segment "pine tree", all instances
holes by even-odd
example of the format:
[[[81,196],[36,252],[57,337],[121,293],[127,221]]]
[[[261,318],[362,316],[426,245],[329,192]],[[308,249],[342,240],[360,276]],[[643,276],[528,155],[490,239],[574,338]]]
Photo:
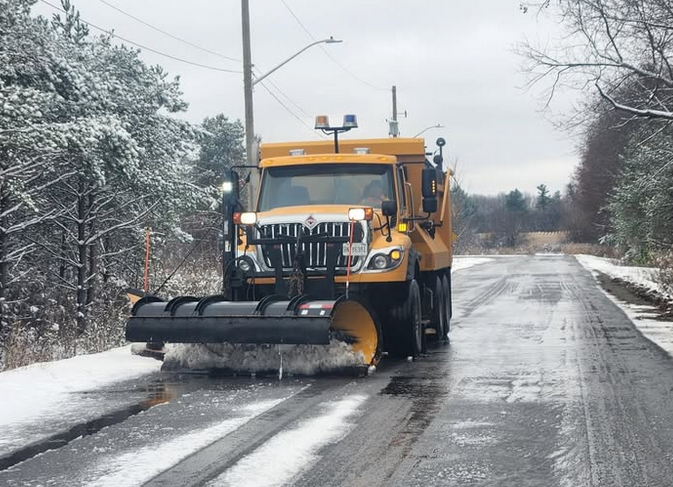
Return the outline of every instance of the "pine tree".
[[[536,187],[538,193],[536,203],[536,208],[544,212],[548,207],[553,199],[549,195],[549,190],[545,184],[541,184]]]

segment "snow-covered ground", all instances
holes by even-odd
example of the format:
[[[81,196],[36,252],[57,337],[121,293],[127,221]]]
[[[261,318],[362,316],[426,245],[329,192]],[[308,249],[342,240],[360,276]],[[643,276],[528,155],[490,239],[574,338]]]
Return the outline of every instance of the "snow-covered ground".
[[[648,289],[662,293],[661,288],[655,281],[654,277],[657,271],[656,268],[625,266],[619,265],[618,260],[614,259],[604,258],[591,255],[580,254],[575,256],[578,261],[587,269],[600,272],[614,278],[619,278],[633,283]]]
[[[62,431],[64,425],[72,425],[98,417],[106,412],[100,410],[100,401],[87,397],[86,392],[102,388],[108,385],[146,375],[158,371],[162,363],[158,361],[132,355],[128,346],[100,353],[80,356],[54,362],[40,363],[0,373],[0,457],[8,452]]]
[[[623,310],[643,335],[666,351],[669,355],[673,356],[673,322],[657,319],[658,311],[655,307],[647,305],[640,305],[627,302],[617,298],[604,290],[607,297]],[[657,292],[662,293],[660,286],[654,280],[654,276],[657,270],[653,268],[626,266],[619,265],[617,260],[587,255],[575,255],[578,262],[595,275],[598,271],[612,278],[619,278]]]
[[[493,260],[494,259],[489,257],[469,256],[454,256],[452,265],[451,269],[453,273],[454,272],[472,267],[476,265],[482,264]]]

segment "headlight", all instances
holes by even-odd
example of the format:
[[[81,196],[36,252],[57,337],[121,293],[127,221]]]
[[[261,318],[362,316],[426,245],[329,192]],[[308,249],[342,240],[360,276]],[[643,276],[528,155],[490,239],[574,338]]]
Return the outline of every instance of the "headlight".
[[[368,207],[366,208],[351,208],[348,212],[348,216],[349,220],[356,221],[365,221],[365,220],[369,221],[373,219],[373,208]]]
[[[257,222],[257,216],[255,212],[243,212],[241,213],[237,212],[233,214],[234,223],[238,225],[255,225]]]
[[[376,269],[381,270],[385,269],[390,266],[389,265],[389,257],[383,254],[377,254],[372,258],[371,262],[371,266]]]
[[[243,259],[239,259],[238,264],[239,269],[245,273],[251,272],[252,268],[252,264],[248,259],[242,258]]]
[[[391,270],[399,266],[403,260],[404,250],[399,248],[393,248],[392,250],[389,248],[381,251],[373,255],[368,261],[367,270],[376,272],[379,271]]]
[[[233,182],[229,181],[224,181],[222,184],[221,188],[222,192],[227,193],[231,193],[233,190]]]

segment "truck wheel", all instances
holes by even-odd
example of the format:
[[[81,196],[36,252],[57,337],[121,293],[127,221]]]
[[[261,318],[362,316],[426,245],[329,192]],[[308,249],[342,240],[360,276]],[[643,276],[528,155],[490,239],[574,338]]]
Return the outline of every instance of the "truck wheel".
[[[448,340],[448,335],[450,332],[450,324],[452,316],[451,288],[450,279],[450,275],[448,278],[446,275],[442,277],[442,285],[444,293],[444,314],[445,318],[444,323],[445,323],[444,332],[442,339]]]
[[[407,286],[405,299],[403,303],[391,310],[391,317],[393,321],[393,327],[395,331],[395,335],[390,344],[391,348],[390,352],[395,355],[407,357],[410,356],[417,357],[422,353],[424,340],[424,333],[422,321],[421,296],[418,284],[415,280],[411,280]]]
[[[441,277],[436,277],[433,289],[433,301],[432,324],[436,332],[435,336],[438,341],[442,341],[446,334],[446,305],[445,292],[442,279]]]

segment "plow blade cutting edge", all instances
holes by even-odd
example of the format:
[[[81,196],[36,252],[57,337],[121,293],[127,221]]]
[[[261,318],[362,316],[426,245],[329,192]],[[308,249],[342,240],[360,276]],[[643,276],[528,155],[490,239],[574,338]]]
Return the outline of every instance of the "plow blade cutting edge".
[[[259,301],[238,302],[226,300],[222,295],[203,298],[179,297],[167,302],[150,295],[141,298],[134,305],[126,327],[126,339],[135,342],[204,343],[327,345],[334,339],[349,342],[354,352],[362,352],[364,364],[376,364],[380,358],[381,348],[379,328],[371,314],[363,304],[353,299],[321,300],[311,301],[305,295],[291,300],[277,296],[269,296]]]

